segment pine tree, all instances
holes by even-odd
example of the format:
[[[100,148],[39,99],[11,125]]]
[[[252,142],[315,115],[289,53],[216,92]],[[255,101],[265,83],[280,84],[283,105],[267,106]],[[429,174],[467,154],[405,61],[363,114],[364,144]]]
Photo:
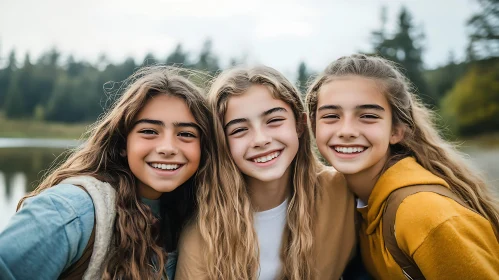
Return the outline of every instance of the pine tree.
[[[219,70],[218,59],[215,54],[212,53],[212,41],[208,38],[204,43],[198,61],[195,66],[195,68],[199,70],[206,71],[213,74],[214,73]]]
[[[188,66],[187,59],[188,55],[187,53],[183,51],[182,44],[179,43],[176,47],[173,53],[172,53],[167,57],[166,62],[167,65],[174,65],[182,67],[184,67]]]
[[[20,83],[19,74],[15,73],[9,84],[9,87],[6,94],[4,108],[5,113],[6,117],[11,118],[23,118],[26,114],[25,100],[22,92],[19,85]]]
[[[299,90],[301,94],[302,100],[305,100],[305,96],[307,88],[307,83],[310,76],[310,75],[307,69],[305,62],[302,61],[299,65],[298,70],[298,75],[296,83],[297,87]]]
[[[467,24],[469,29],[469,34],[470,40],[466,51],[468,60],[471,61],[481,58],[491,57],[495,57],[499,56],[499,0],[476,0],[480,6],[480,11],[469,19]]]
[[[373,32],[373,39],[374,49],[376,53],[390,60],[395,62],[400,66],[402,71],[409,79],[413,84],[415,93],[417,93],[424,103],[431,106],[438,104],[438,100],[430,90],[422,74],[423,66],[422,54],[424,49],[422,45],[424,38],[424,34],[413,25],[411,15],[407,9],[403,7],[398,17],[397,28],[396,32],[391,36],[387,34],[384,29],[384,21],[382,30]],[[382,10],[382,14],[386,14],[386,10]],[[386,16],[383,16],[384,20],[386,20]]]

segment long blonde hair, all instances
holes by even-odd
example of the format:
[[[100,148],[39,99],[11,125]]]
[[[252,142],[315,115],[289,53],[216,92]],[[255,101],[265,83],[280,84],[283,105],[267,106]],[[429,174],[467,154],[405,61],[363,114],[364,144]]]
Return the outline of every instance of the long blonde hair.
[[[457,150],[455,146],[443,139],[439,134],[435,126],[434,116],[412,92],[410,82],[397,68],[393,63],[380,57],[361,55],[360,54],[340,58],[329,65],[322,74],[318,76],[309,88],[306,98],[307,105],[314,133],[315,133],[315,121],[318,99],[318,92],[322,86],[337,77],[352,75],[375,79],[384,85],[384,93],[392,109],[393,125],[402,125],[406,127],[405,135],[401,142],[390,147],[390,157],[384,167],[382,173],[389,166],[404,157],[413,156],[423,167],[444,180],[450,185],[452,190],[473,209],[490,221],[497,234],[499,230],[499,201],[490,191],[483,179],[469,167],[462,153]]]
[[[214,146],[211,140],[212,136],[211,115],[201,91],[187,79],[180,76],[180,69],[161,66],[154,66],[140,69],[125,81],[124,91],[109,111],[97,121],[87,133],[89,140],[70,154],[66,161],[47,174],[39,186],[19,202],[18,209],[26,198],[36,195],[69,177],[83,175],[89,175],[111,184],[117,192],[116,205],[117,213],[113,231],[113,240],[103,277],[105,279],[160,279],[165,272],[166,252],[175,249],[182,225],[194,210],[196,185],[211,181],[211,166],[214,166]],[[161,219],[159,229],[153,226],[157,220],[153,215],[149,207],[141,202],[137,190],[137,180],[129,168],[126,158],[119,153],[126,148],[126,137],[133,128],[134,119],[147,102],[155,96],[162,94],[175,96],[184,99],[201,129],[201,143],[202,147],[201,164],[195,176],[172,192],[161,195]],[[155,269],[150,265],[154,264]]]
[[[199,217],[198,222],[201,234],[207,245],[208,250],[206,254],[209,279],[256,279],[259,265],[259,257],[258,241],[253,224],[253,211],[244,178],[231,156],[223,125],[224,116],[226,112],[228,99],[232,96],[241,95],[253,85],[264,85],[269,89],[274,98],[281,99],[291,107],[297,122],[297,131],[301,132],[299,139],[299,150],[291,165],[293,177],[291,195],[287,213],[287,231],[289,231],[289,239],[284,241],[283,255],[284,267],[281,275],[283,279],[313,279],[313,233],[315,217],[315,201],[320,192],[317,177],[320,166],[311,148],[311,138],[307,124],[303,122],[304,108],[296,88],[277,71],[268,67],[261,66],[247,69],[239,68],[224,71],[213,83],[208,95],[208,101],[213,113],[213,119],[218,151],[218,159],[219,183],[199,190],[198,194],[199,204]]]

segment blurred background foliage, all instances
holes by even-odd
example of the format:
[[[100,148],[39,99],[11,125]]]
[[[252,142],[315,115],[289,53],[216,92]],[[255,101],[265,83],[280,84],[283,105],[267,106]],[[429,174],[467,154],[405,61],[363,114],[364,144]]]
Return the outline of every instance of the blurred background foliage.
[[[29,54],[19,54],[13,49],[0,62],[0,136],[17,137],[16,131],[21,131],[31,123],[62,123],[77,124],[81,127],[96,120],[115,100],[122,81],[141,66],[153,64],[163,64],[181,66],[206,75],[194,75],[194,82],[201,86],[205,86],[208,79],[216,75],[221,69],[217,55],[212,51],[212,42],[208,39],[203,44],[199,53],[194,56],[180,44],[169,54],[162,58],[147,54],[141,64],[130,58],[120,63],[111,63],[103,54],[95,64],[82,60],[78,61],[72,56],[63,57],[55,47],[34,60]],[[450,134],[458,136],[471,136],[499,132],[499,0],[476,0],[480,5],[480,11],[471,17],[467,23],[469,43],[466,49],[467,59],[458,63],[451,52],[445,65],[434,69],[425,69],[422,57],[425,47],[424,30],[414,25],[409,9],[402,8],[397,19],[397,29],[393,32],[386,32],[386,9],[381,10],[381,27],[373,31],[371,38],[372,50],[363,52],[380,55],[396,62],[412,82],[415,91],[426,105],[436,110],[442,117],[440,123]],[[309,82],[316,70],[308,69],[305,61],[296,66],[296,85],[303,94]],[[244,60],[233,58],[229,66],[244,64]],[[69,137],[69,135],[48,135],[54,137]]]

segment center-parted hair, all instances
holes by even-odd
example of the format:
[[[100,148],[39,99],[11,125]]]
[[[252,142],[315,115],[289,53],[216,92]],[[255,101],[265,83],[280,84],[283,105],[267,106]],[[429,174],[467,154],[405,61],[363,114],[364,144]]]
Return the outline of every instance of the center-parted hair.
[[[180,69],[163,66],[153,66],[140,69],[126,80],[123,92],[108,112],[99,119],[87,133],[89,140],[70,154],[66,161],[49,173],[38,187],[31,193],[21,200],[20,205],[25,198],[35,195],[69,177],[83,175],[89,175],[109,183],[117,191],[116,202],[117,215],[113,229],[113,238],[103,277],[105,279],[161,279],[165,273],[166,253],[175,250],[182,226],[195,210],[195,198],[196,186],[210,182],[213,173],[210,169],[214,164],[214,146],[212,134],[211,115],[201,90],[188,80],[180,75]],[[200,128],[201,158],[199,169],[193,177],[170,193],[164,193],[161,197],[161,220],[156,220],[149,207],[141,202],[138,192],[138,181],[129,168],[127,160],[121,153],[126,147],[126,136],[132,131],[135,118],[148,101],[162,94],[178,97],[185,101]]]
[[[276,70],[268,67],[261,66],[252,68],[238,68],[226,70],[215,79],[208,94],[209,105],[213,113],[213,120],[218,151],[218,161],[219,183],[199,190],[199,216],[198,223],[201,235],[208,246],[206,254],[209,279],[256,279],[259,265],[259,252],[258,241],[253,222],[253,210],[244,177],[232,158],[224,129],[224,118],[227,108],[228,100],[233,96],[243,95],[252,85],[262,85],[268,88],[273,97],[284,101],[292,108],[296,121],[296,126],[299,137],[299,148],[296,156],[291,165],[291,195],[287,212],[287,222],[286,229],[289,233],[289,238],[285,240],[282,252],[283,268],[281,275],[283,279],[314,279],[313,261],[313,232],[315,217],[315,201],[320,192],[316,176],[320,167],[311,147],[311,138],[308,127],[303,117],[305,111],[296,88]]]
[[[452,191],[465,201],[469,206],[491,222],[499,239],[499,200],[493,196],[482,178],[469,166],[462,153],[457,150],[455,146],[443,139],[436,128],[434,117],[431,111],[425,107],[412,91],[411,83],[392,62],[380,57],[355,54],[350,56],[343,57],[331,63],[315,80],[308,89],[306,102],[314,133],[316,128],[316,114],[319,94],[321,87],[339,77],[352,76],[358,76],[375,80],[379,82],[392,111],[393,125],[401,125],[405,127],[405,135],[401,142],[390,147],[390,156],[382,171],[386,170],[390,165],[404,157],[412,156],[426,169],[445,180],[451,187]]]

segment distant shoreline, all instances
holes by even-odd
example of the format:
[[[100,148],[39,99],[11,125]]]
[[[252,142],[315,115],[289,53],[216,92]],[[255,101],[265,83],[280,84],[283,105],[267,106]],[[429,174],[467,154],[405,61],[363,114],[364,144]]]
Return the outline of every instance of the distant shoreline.
[[[82,143],[80,140],[62,139],[25,138],[0,138],[0,148],[60,148],[62,149],[73,148],[77,146]]]
[[[4,118],[0,114],[0,138],[10,138],[33,139],[80,139],[84,133],[88,130],[90,123],[77,123],[73,124],[69,123],[51,122],[23,119],[17,120]]]

